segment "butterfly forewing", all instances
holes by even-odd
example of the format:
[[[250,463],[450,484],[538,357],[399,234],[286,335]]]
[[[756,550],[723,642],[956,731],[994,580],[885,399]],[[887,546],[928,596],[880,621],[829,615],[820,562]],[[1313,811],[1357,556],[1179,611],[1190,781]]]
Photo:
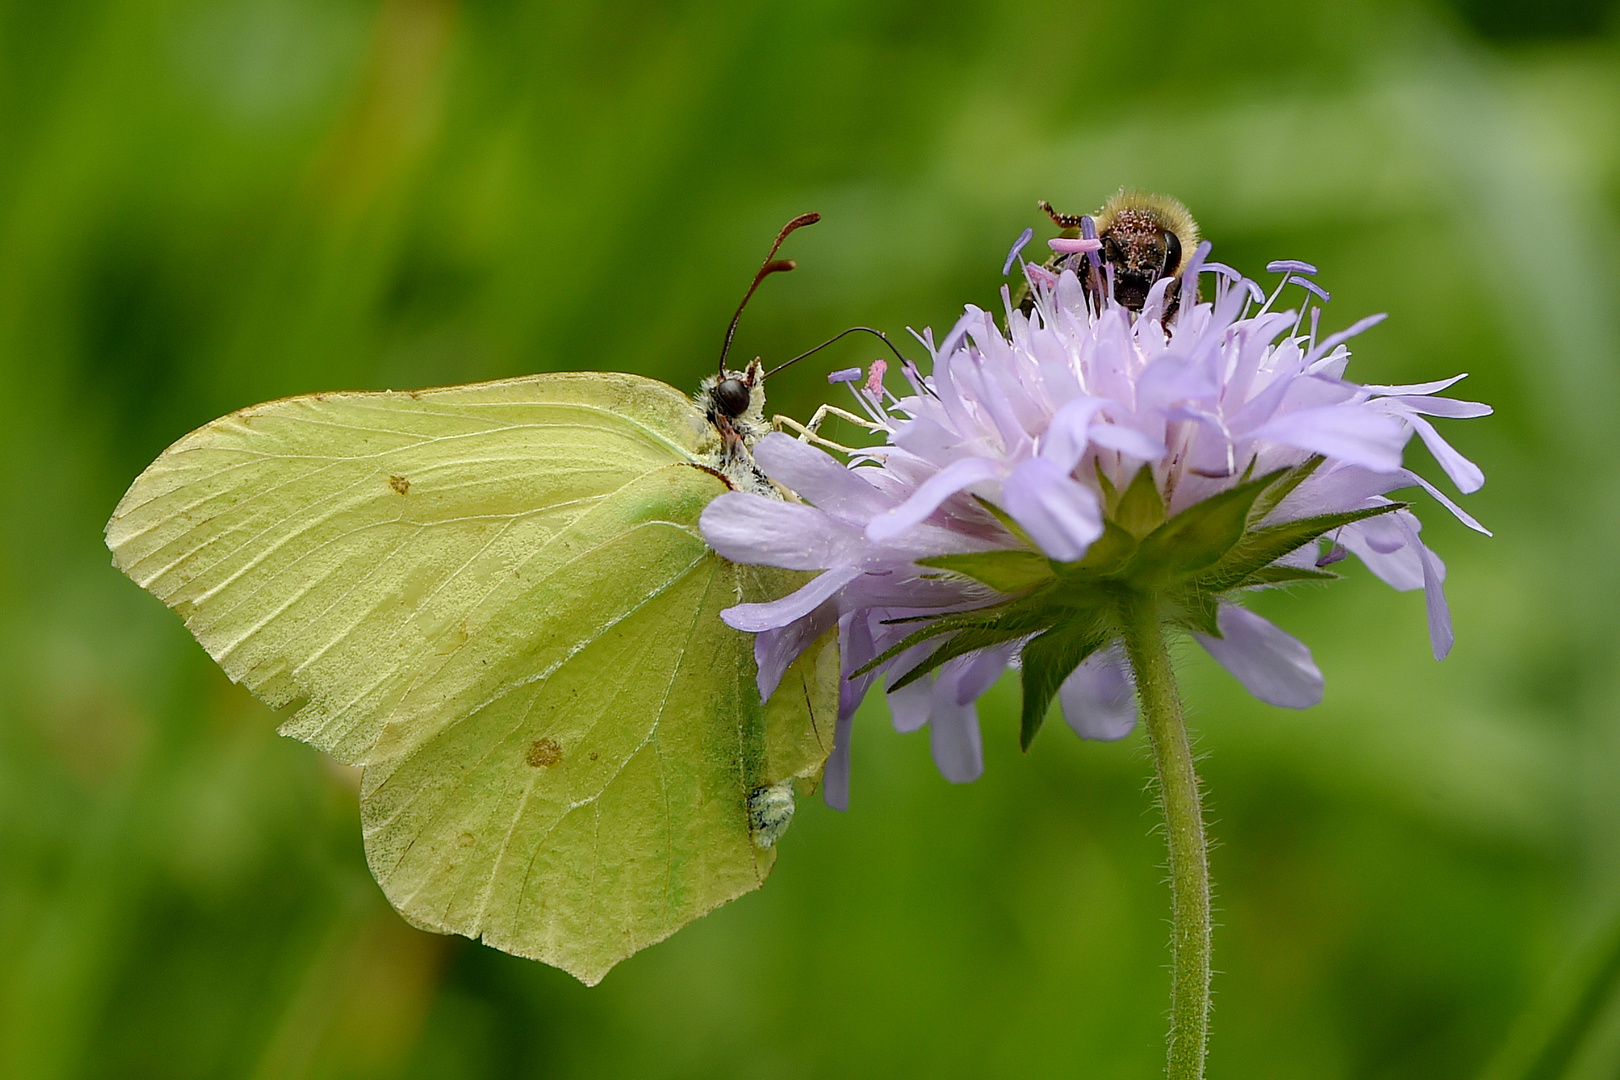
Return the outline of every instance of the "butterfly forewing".
[[[312,395],[256,406],[209,424],[173,446],[131,486],[107,528],[116,564],[171,606],[228,674],[277,708],[303,697],[308,702],[292,722],[292,732],[348,761],[359,760],[404,689],[437,656],[458,646],[465,615],[563,527],[639,474],[685,459],[701,438],[690,403],[670,388],[631,376],[541,377],[414,393]],[[617,406],[634,407],[642,420],[629,421]]]
[[[391,900],[418,925],[480,936],[506,950],[545,960],[594,982],[616,961],[764,880],[772,854],[751,843],[746,798],[759,786],[817,773],[830,747],[837,663],[831,646],[805,655],[766,708],[758,701],[749,641],[717,618],[724,606],[786,594],[795,575],[728,564],[707,550],[697,532],[698,513],[725,483],[696,464],[712,434],[692,402],[663,384],[625,375],[554,375],[411,393],[316,395],[270,403],[226,417],[180,440],[134,483],[107,529],[116,564],[176,610],[225,671],[274,706],[304,702],[282,729],[365,767],[362,807],[370,864]]]

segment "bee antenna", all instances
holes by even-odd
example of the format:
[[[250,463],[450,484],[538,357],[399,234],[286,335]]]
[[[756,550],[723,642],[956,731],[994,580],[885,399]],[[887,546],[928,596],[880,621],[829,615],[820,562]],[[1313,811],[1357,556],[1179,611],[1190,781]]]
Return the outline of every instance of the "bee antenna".
[[[863,332],[870,334],[881,340],[903,365],[910,363],[893,343],[882,331],[864,326],[855,326],[842,331],[818,345],[778,365],[763,375],[762,379],[767,378],[802,359],[811,355],[852,333]]]
[[[775,255],[787,237],[798,228],[816,223],[822,218],[819,213],[811,212],[796,217],[788,222],[778,234],[764,262],[738,306],[726,333],[719,363],[720,376],[725,377],[725,362],[744,309],[760,283],[771,274],[793,270],[797,264],[792,260],[774,260]]]

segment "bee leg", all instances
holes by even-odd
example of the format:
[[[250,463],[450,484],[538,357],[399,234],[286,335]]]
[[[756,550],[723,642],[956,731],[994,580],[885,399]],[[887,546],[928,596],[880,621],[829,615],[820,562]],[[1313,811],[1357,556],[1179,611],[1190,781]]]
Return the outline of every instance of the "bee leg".
[[[1055,224],[1064,229],[1077,229],[1081,227],[1083,215],[1066,214],[1057,212],[1046,200],[1039,200],[1038,207],[1047,214]]]

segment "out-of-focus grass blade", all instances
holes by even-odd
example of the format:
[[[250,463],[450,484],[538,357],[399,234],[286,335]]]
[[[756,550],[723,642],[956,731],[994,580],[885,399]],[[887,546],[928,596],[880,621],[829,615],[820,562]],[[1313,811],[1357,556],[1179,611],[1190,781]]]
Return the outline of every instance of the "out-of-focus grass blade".
[[[1570,961],[1543,994],[1516,1021],[1503,1045],[1481,1074],[1479,1080],[1560,1080],[1603,1033],[1604,1023],[1620,995],[1620,910],[1611,915],[1606,926]]]

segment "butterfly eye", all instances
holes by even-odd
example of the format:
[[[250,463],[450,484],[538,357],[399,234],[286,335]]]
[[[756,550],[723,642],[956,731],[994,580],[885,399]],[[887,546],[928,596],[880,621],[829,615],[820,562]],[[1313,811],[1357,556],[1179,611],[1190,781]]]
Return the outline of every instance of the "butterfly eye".
[[[729,418],[737,418],[748,409],[751,398],[750,388],[739,379],[729,377],[720,381],[712,390],[712,399],[719,412]]]
[[[1182,247],[1179,238],[1176,233],[1167,230],[1164,234],[1165,249],[1166,253],[1161,276],[1168,276],[1174,273],[1181,263]]]

